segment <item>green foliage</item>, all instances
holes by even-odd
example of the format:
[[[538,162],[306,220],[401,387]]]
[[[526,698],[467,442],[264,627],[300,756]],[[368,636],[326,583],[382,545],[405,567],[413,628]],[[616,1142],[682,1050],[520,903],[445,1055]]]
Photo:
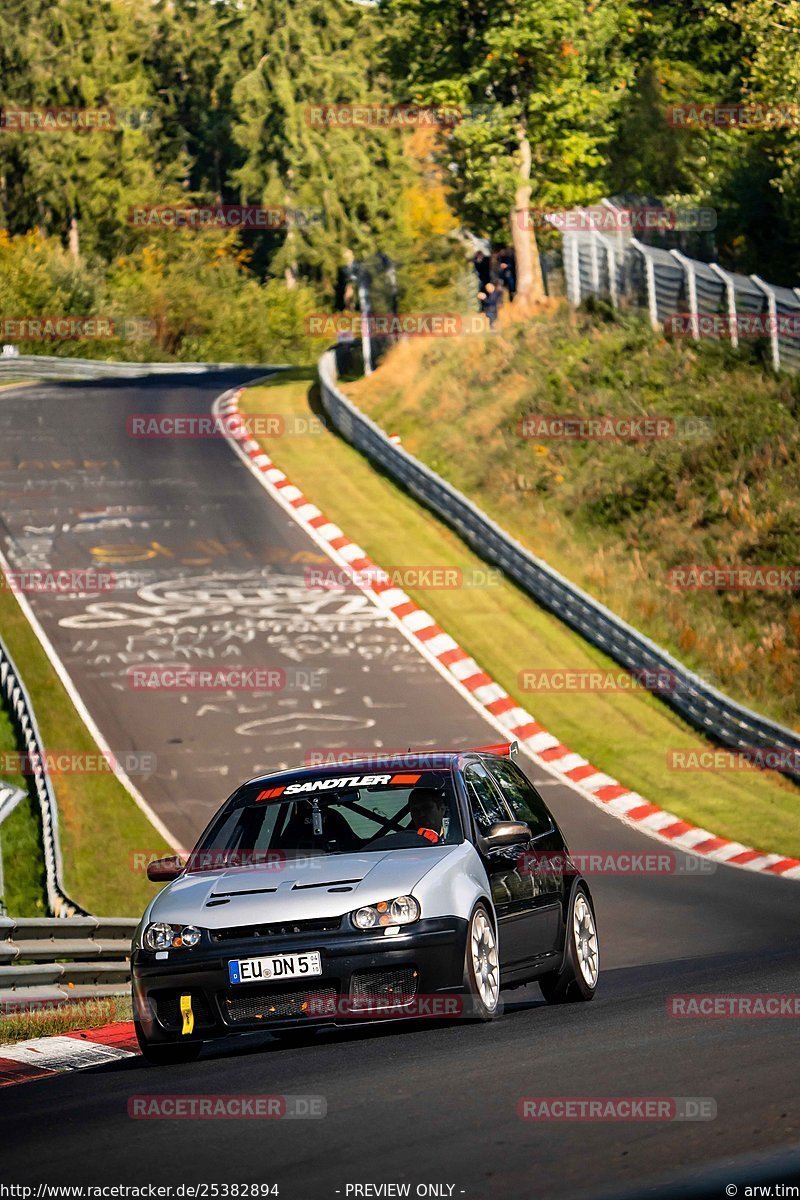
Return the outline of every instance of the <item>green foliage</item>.
[[[2,859],[3,886],[0,890],[0,899],[4,903],[6,911],[15,916],[46,916],[46,894],[38,808],[32,789],[28,789],[25,779],[16,772],[3,771],[0,775],[1,780],[29,792],[0,826],[0,855]],[[14,754],[22,751],[10,715],[4,708],[0,706],[0,752]]]
[[[401,263],[401,286],[413,296],[450,307],[459,272],[449,236],[454,224],[439,184],[432,219],[419,211],[418,192],[432,197],[427,164],[408,152],[409,138],[395,129],[315,125],[311,106],[391,103],[391,82],[381,73],[377,46],[380,30],[375,14],[344,0],[303,0],[289,7],[275,0],[219,1],[161,0],[138,8],[123,0],[100,0],[95,4],[10,0],[0,58],[4,103],[10,107],[134,111],[141,118],[112,130],[4,131],[0,141],[0,231],[39,239],[4,250],[5,265],[20,277],[1,294],[7,315],[90,314],[153,318],[158,326],[155,341],[124,346],[127,357],[304,358],[315,349],[304,337],[303,318],[313,308],[332,309],[342,263],[384,252]],[[301,215],[283,229],[203,232],[135,228],[129,220],[132,206],[210,204],[281,205]],[[121,354],[120,339],[113,343],[60,345],[59,354]]]
[[[409,95],[433,103],[457,105],[469,113],[448,138],[447,154],[453,161],[454,192],[459,211],[473,227],[504,241],[518,181],[520,129],[526,131],[532,147],[532,204],[539,206],[569,205],[602,194],[603,149],[612,135],[614,115],[633,68],[624,51],[631,32],[632,10],[621,0],[569,0],[556,6],[544,0],[505,0],[467,8],[458,0],[390,0],[380,9],[385,19],[388,58]]]
[[[291,228],[273,257],[273,270],[312,275],[332,290],[346,249],[360,259],[380,248],[389,253],[396,250],[396,228],[393,215],[400,190],[411,178],[397,131],[337,124],[321,125],[313,109],[333,104],[387,103],[387,83],[375,74],[375,21],[372,13],[345,0],[308,0],[288,7],[282,0],[265,0],[245,8],[237,41],[230,54],[237,60],[232,98],[235,117],[231,136],[241,152],[241,164],[230,176],[244,202],[281,204],[322,215],[322,222]],[[227,76],[235,74],[229,59],[222,67]]]
[[[110,339],[19,343],[25,353],[56,353],[68,357],[125,358],[136,361],[192,361],[307,362],[326,345],[305,335],[304,317],[320,308],[315,292],[303,284],[288,291],[281,281],[269,280],[262,284],[246,269],[246,255],[235,249],[233,236],[211,233],[160,234],[160,244],[146,243],[141,249],[115,260],[107,272],[76,263],[57,241],[33,232],[13,239],[0,230],[0,312],[8,316],[96,315],[112,320],[116,336]]]

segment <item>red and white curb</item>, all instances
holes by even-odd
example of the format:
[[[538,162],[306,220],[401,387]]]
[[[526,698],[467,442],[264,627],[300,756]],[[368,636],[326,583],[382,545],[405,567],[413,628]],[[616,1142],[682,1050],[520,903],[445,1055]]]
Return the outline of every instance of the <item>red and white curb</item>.
[[[132,1022],[120,1022],[96,1029],[83,1030],[6,1045],[0,1045],[0,1087],[29,1082],[61,1073],[88,1068],[135,1056],[140,1053]]]
[[[565,746],[558,738],[546,730],[476,663],[434,619],[386,576],[382,582],[378,565],[295,486],[250,435],[238,410],[242,388],[222,394],[214,404],[214,413],[224,420],[225,435],[231,446],[271,496],[343,570],[370,576],[369,583],[354,574],[354,583],[382,609],[435,668],[505,737],[517,740],[534,761],[591,802],[644,833],[680,849],[728,865],[800,881],[800,859],[753,849],[695,826],[645,800]]]

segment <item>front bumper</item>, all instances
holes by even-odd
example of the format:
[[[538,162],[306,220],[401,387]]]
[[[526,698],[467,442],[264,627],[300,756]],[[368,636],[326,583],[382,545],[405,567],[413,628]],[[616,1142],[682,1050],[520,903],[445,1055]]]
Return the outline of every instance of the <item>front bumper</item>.
[[[463,985],[467,921],[454,917],[422,920],[388,938],[382,931],[357,932],[344,929],[267,938],[251,938],[213,945],[208,938],[190,950],[170,951],[169,961],[157,960],[152,952],[137,948],[132,955],[133,1008],[147,1041],[158,1043],[214,1038],[246,1030],[283,1029],[428,1015],[447,1016],[447,1007],[428,1000],[429,996],[461,992]],[[228,960],[315,950],[321,952],[322,974],[313,978],[229,985]],[[180,997],[191,996],[193,1032],[184,1036]]]

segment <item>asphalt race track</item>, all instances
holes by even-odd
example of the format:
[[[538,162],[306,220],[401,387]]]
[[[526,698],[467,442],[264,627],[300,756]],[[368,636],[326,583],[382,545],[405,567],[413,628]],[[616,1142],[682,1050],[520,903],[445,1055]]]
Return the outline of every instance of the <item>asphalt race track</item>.
[[[507,993],[504,1017],[489,1025],[437,1021],[327,1032],[290,1047],[264,1034],[206,1048],[198,1064],[156,1070],[138,1058],[0,1091],[0,1183],[278,1184],[283,1200],[382,1195],[351,1190],[354,1185],[440,1185],[435,1195],[454,1198],[644,1196],[650,1182],[717,1173],[710,1195],[725,1195],[724,1183],[745,1184],[743,1160],[782,1158],[800,1148],[800,1044],[796,1019],[676,1019],[667,1012],[667,997],[690,993],[795,993],[800,945],[800,890],[796,883],[725,867],[701,871],[697,860],[671,851],[674,873],[593,877],[604,972],[593,1004],[550,1009],[534,987]],[[238,781],[260,771],[297,762],[316,749],[476,745],[500,738],[358,592],[321,596],[308,587],[305,573],[321,553],[262,490],[223,440],[145,441],[128,436],[126,418],[144,412],[204,413],[234,375],[211,371],[203,377],[36,386],[0,396],[0,546],[13,567],[100,567],[117,572],[126,589],[99,596],[33,595],[30,601],[111,747],[151,763],[134,781],[176,838],[188,843]],[[301,1095],[325,1098],[325,1119],[261,1121],[134,1120],[127,1115],[130,1097],[154,1094]],[[525,1121],[516,1114],[522,1097],[691,1097],[714,1101],[716,1117],[706,1121]],[[593,806],[523,758],[577,852],[651,853],[667,849]],[[131,688],[128,669],[143,662],[164,665],[220,665],[283,669],[288,685],[279,692],[200,694]]]

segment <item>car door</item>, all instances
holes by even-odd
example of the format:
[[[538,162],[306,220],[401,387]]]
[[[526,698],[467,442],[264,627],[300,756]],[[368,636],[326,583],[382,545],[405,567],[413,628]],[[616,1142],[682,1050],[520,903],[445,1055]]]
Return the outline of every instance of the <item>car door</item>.
[[[564,875],[564,858],[562,838],[543,799],[517,765],[508,759],[498,759],[487,763],[487,771],[500,791],[515,820],[523,821],[531,828],[531,838],[522,857],[520,869],[528,878],[532,894],[532,909],[534,914],[532,945],[536,956],[556,951],[561,943],[561,928],[563,917]]]
[[[534,915],[534,895],[531,875],[525,871],[523,857],[528,846],[527,839],[515,844],[487,849],[478,845],[490,883],[491,893],[498,920],[499,950],[501,970],[513,969],[522,966],[531,958]],[[477,760],[467,764],[463,770],[463,779],[476,829],[482,840],[494,824],[517,820],[482,762]]]

